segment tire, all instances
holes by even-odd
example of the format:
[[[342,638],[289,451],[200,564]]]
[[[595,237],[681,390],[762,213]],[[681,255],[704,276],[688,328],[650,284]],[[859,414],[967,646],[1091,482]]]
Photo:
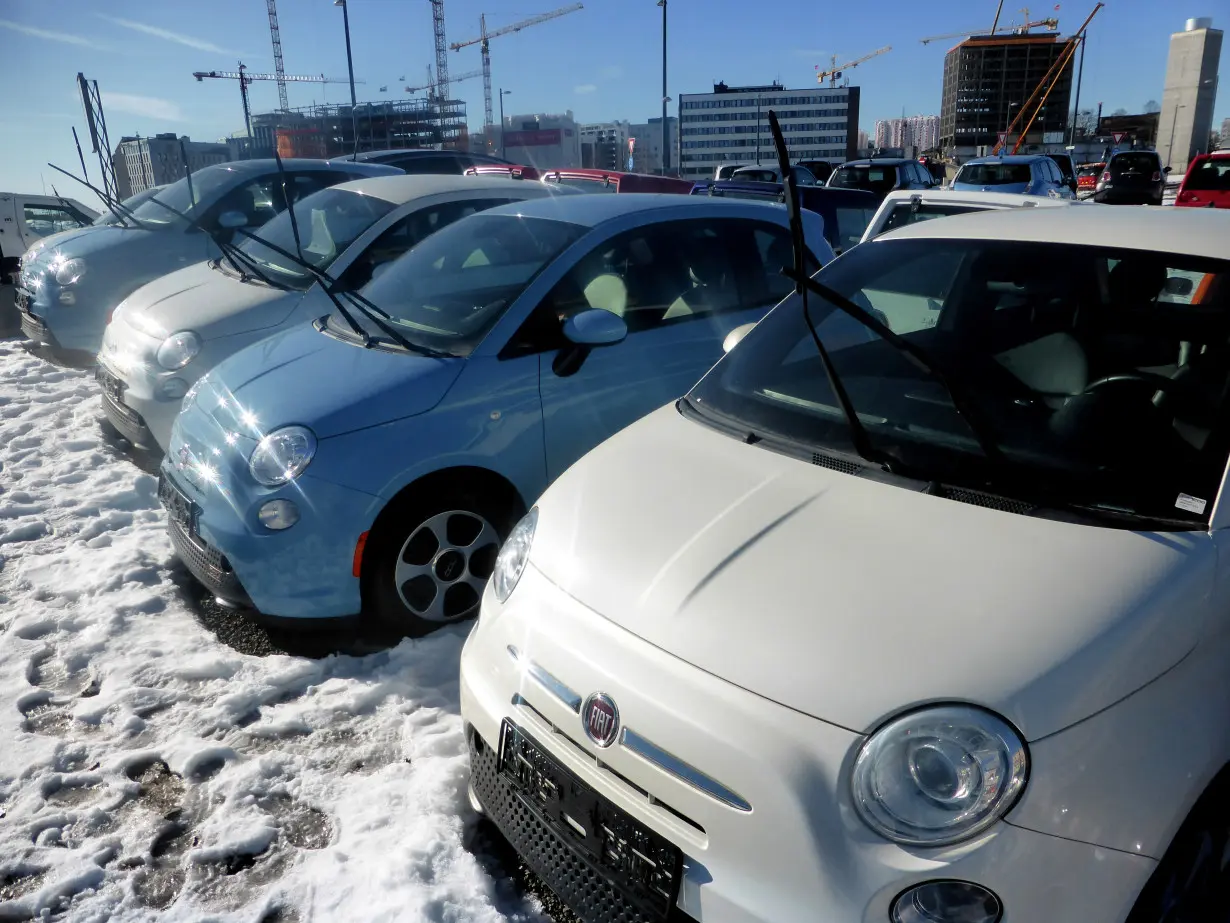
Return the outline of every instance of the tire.
[[[1126,923],[1219,923],[1230,919],[1226,896],[1230,889],[1230,788],[1223,784],[1214,786],[1195,806],[1143,890]]]
[[[361,574],[364,614],[385,629],[410,637],[421,637],[450,624],[474,618],[500,547],[520,514],[518,500],[498,490],[414,489],[393,501],[380,516],[364,554]]]

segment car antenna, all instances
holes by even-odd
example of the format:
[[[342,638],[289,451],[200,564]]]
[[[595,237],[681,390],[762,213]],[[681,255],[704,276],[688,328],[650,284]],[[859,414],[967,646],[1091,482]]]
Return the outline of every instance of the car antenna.
[[[768,113],[769,126],[779,162],[792,245],[795,291],[801,298],[803,315],[824,367],[829,386],[837,400],[846,419],[856,453],[866,461],[887,466],[875,451],[865,428],[857,414],[810,317],[806,268],[806,250],[795,175],[789,160],[789,155],[775,110],[770,109]]]

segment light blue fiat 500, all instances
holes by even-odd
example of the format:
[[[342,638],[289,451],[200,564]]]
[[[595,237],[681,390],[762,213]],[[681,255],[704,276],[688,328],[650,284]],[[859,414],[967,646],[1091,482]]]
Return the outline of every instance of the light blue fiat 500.
[[[219,364],[188,393],[172,433],[159,484],[174,547],[189,570],[222,602],[246,606],[266,617],[294,622],[368,614],[399,631],[415,636],[474,614],[503,537],[545,487],[586,451],[632,422],[683,394],[719,358],[726,334],[759,318],[793,288],[780,270],[793,262],[786,212],[781,205],[671,195],[593,195],[523,202],[475,214],[439,231],[395,261],[361,291],[374,310],[352,306],[248,347]],[[818,215],[803,211],[805,240],[815,267],[833,258]]]

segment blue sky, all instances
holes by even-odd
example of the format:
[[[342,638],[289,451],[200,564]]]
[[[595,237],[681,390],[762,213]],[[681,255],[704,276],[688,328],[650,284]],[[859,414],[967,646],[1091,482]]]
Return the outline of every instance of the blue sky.
[[[236,81],[192,79],[192,70],[233,69],[240,59],[253,71],[273,71],[265,0],[178,0],[154,5],[143,0],[0,0],[0,138],[0,190],[35,192],[54,181],[62,194],[90,199],[44,165],[77,166],[69,128],[84,125],[74,83],[77,71],[100,82],[111,136],[171,131],[210,141],[243,127]],[[888,44],[893,50],[847,73],[862,89],[861,126],[870,130],[877,118],[939,111],[945,41],[922,46],[920,37],[991,24],[996,5],[990,0],[937,5],[900,0],[823,4],[808,0],[669,0],[669,93],[704,92],[718,79],[734,85],[780,81],[791,88],[813,85],[816,64],[849,60]],[[661,12],[653,0],[585,0],[584,10],[491,42],[494,84],[513,91],[506,99],[507,114],[572,110],[578,120],[645,119],[660,112]],[[1223,0],[1112,0],[1092,22],[1085,60],[1081,107],[1103,101],[1106,114],[1121,107],[1133,113],[1161,95],[1169,34],[1189,17],[1222,13],[1218,28],[1230,27]],[[350,0],[352,43],[359,100],[405,95],[399,77],[419,86],[434,55],[429,0]],[[280,0],[279,17],[287,73],[346,77],[341,11],[328,0]],[[564,4],[567,0],[446,0],[446,22],[450,42],[475,36],[480,12],[487,12],[489,30]],[[1086,0],[1033,7],[1030,18],[1058,15],[1062,32],[1076,30],[1093,4]],[[291,106],[346,99],[345,84],[291,84]],[[454,95],[465,99],[473,130],[483,121],[482,80],[477,78],[454,85]],[[480,68],[476,45],[449,55],[452,74]],[[276,85],[269,81],[251,87],[254,111],[276,107]],[[1214,124],[1230,114],[1230,100],[1223,88]],[[1023,14],[1009,1],[1002,18],[1019,22]],[[1226,42],[1220,71],[1230,74],[1230,46]]]

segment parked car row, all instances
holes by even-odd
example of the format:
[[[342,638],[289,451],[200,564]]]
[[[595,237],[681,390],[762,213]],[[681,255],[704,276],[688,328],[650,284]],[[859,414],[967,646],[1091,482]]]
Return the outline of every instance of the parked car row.
[[[359,177],[294,196],[271,184],[269,221],[231,246],[220,229],[210,258],[135,288],[114,311],[97,357],[105,412],[116,427],[165,450],[158,485],[176,555],[216,598],[298,628],[361,615],[413,637],[477,616],[461,656],[461,711],[471,767],[469,800],[582,921],[859,920],[1096,923],[1205,919],[1225,901],[1224,844],[1230,840],[1230,577],[1223,533],[1230,524],[1230,217],[1217,211],[1112,210],[1063,197],[930,188],[902,160],[879,188],[890,169],[871,161],[800,190],[800,239],[793,235],[781,183],[733,178],[669,193],[581,194],[613,181],[556,182],[539,173]],[[73,289],[73,256],[37,252],[51,299]]]

